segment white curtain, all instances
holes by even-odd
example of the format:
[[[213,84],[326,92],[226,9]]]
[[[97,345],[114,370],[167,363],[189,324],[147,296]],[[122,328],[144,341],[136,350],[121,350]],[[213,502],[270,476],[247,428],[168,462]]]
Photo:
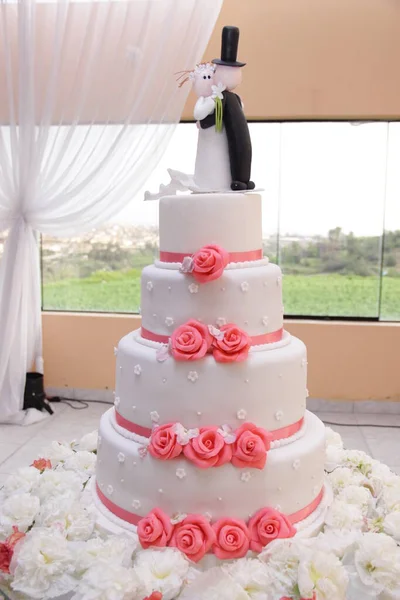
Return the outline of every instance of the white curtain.
[[[30,0],[0,1],[0,231],[9,230],[0,264],[0,423],[21,416],[26,372],[34,365],[42,373],[41,295],[38,233],[71,237],[99,225],[117,213],[133,198],[161,157],[182,111],[189,87],[177,88],[174,72],[192,68],[201,59],[221,8],[222,0],[112,0],[84,1],[60,0],[45,2]]]

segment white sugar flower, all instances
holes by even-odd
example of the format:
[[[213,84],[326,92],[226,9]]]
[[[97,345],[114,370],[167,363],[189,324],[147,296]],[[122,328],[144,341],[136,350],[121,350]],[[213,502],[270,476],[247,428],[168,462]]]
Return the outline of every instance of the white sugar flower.
[[[187,516],[187,514],[185,513],[178,513],[180,512],[173,514],[170,519],[171,524],[175,525],[183,521]],[[210,521],[212,520],[210,519],[209,519]]]
[[[246,483],[250,481],[252,474],[251,476],[251,472],[247,471],[245,471],[241,473],[240,477],[241,481],[245,482]]]
[[[179,600],[249,600],[250,596],[240,585],[233,580],[233,578],[220,567],[214,567],[198,574],[191,583],[191,584],[184,588],[182,592],[179,596]]]
[[[400,511],[390,513],[384,518],[383,523],[383,530],[386,534],[391,536],[393,538],[398,542],[400,542]]]
[[[194,383],[198,380],[199,376],[197,372],[198,371],[190,371],[187,376],[188,380]]]
[[[187,445],[191,439],[198,437],[199,433],[199,428],[189,429],[185,429],[183,425],[179,423],[175,423],[172,430],[177,436],[177,442],[181,445]]]
[[[13,526],[17,526],[20,531],[25,532],[31,526],[39,511],[40,507],[39,499],[35,496],[27,493],[20,494],[11,496],[2,502],[0,516],[0,539],[8,537],[12,532]]]
[[[174,319],[171,317],[166,317],[165,319],[165,323],[167,327],[172,327],[174,323]]]
[[[348,466],[358,471],[364,475],[368,475],[372,470],[373,465],[375,460],[368,456],[365,452],[357,450],[345,450],[343,456],[343,465]]]
[[[41,455],[50,460],[53,467],[57,466],[58,463],[63,462],[68,458],[75,454],[70,445],[61,443],[59,442],[53,441],[50,446],[46,448],[42,451]]]
[[[226,444],[233,444],[236,440],[236,435],[234,431],[230,425],[224,424],[218,429],[218,433],[223,437]]]
[[[152,291],[154,286],[153,285],[152,281],[148,281],[146,285],[146,287],[148,291]]]
[[[140,376],[142,372],[142,369],[140,365],[138,364],[136,364],[133,369],[134,374],[138,376]]]
[[[246,591],[250,599],[255,600],[269,597],[265,595],[271,590],[271,579],[269,571],[263,563],[257,559],[243,558],[233,562],[223,567],[224,571],[242,588]]]
[[[192,257],[190,256],[185,256],[183,260],[181,266],[179,270],[180,272],[185,274],[190,273],[193,271],[194,267],[194,262]]]
[[[40,471],[34,467],[30,466],[20,468],[6,479],[3,485],[3,493],[7,496],[14,494],[30,493],[38,482],[41,476]]]
[[[117,409],[120,404],[120,397],[116,396],[114,400],[114,405]]]
[[[249,288],[249,283],[245,281],[243,282],[242,282],[240,286],[242,291],[244,292],[248,292]]]
[[[176,476],[180,479],[182,479],[186,477],[186,472],[184,468],[177,468],[176,471]]]
[[[344,488],[350,485],[362,485],[366,480],[364,476],[360,473],[349,468],[345,467],[337,467],[333,472],[328,475],[328,479],[330,483],[335,494]]]
[[[236,415],[239,420],[245,420],[247,416],[247,411],[244,409],[240,409],[237,411],[237,415]]]
[[[41,476],[38,483],[34,489],[34,494],[39,497],[39,499],[43,501],[47,500],[51,497],[58,495],[69,495],[77,498],[82,489],[82,478],[76,473],[72,471],[56,470],[46,470]]]
[[[361,530],[364,525],[364,518],[362,508],[359,506],[354,504],[350,504],[338,499],[334,499],[326,514],[325,521],[327,527],[332,529],[343,530]]]
[[[112,563],[108,564],[93,565],[83,576],[75,595],[73,596],[72,600],[131,600],[134,598],[141,598],[146,594],[148,590],[139,579],[133,568],[129,569]]]
[[[344,567],[336,556],[332,554],[316,551],[309,554],[305,552],[305,557],[301,557],[298,572],[298,584],[300,593],[302,597],[311,598],[314,593],[319,600],[345,600],[348,583],[348,575]]]
[[[188,286],[189,291],[191,294],[195,294],[198,293],[199,288],[198,284],[192,283]]]
[[[359,506],[362,510],[362,511],[365,516],[373,505],[373,499],[371,495],[370,490],[365,487],[354,485],[350,485],[342,489],[339,493],[337,497],[338,500],[341,500],[348,504],[353,504]]]
[[[138,500],[136,499],[132,501],[132,507],[136,510],[140,508],[141,506],[141,502]]]
[[[96,455],[92,452],[81,450],[75,453],[65,461],[64,469],[68,471],[73,471],[77,473],[86,479],[91,476],[95,473],[96,465]]]
[[[100,537],[90,539],[83,545],[78,547],[77,558],[78,568],[83,572],[93,565],[101,563],[112,564],[128,567],[132,566],[132,556],[137,547],[137,539],[136,535],[127,535],[116,535],[107,537],[105,541]]]
[[[161,550],[146,550],[138,553],[134,565],[135,570],[140,580],[149,582],[151,591],[158,591],[162,594],[163,600],[171,600],[177,596],[180,591],[189,568],[189,563],[182,553],[172,548],[165,548]]]
[[[71,496],[60,497],[56,496],[43,503],[35,521],[36,525],[44,527],[51,527],[56,529],[64,534],[69,541],[85,541],[91,536],[94,530],[95,522],[95,516],[93,510],[86,508],[77,501]]]
[[[84,451],[95,452],[97,449],[97,445],[99,440],[98,437],[98,431],[96,430],[83,436],[80,440],[78,445],[79,449],[80,450]]]
[[[219,317],[216,319],[216,323],[218,327],[221,327],[227,324],[227,321],[225,317]]]
[[[279,410],[275,412],[275,419],[278,421],[282,420],[283,416],[283,411]]]
[[[377,595],[383,592],[393,594],[392,597],[397,598],[400,596],[400,549],[392,538],[384,534],[374,533],[366,533],[362,537],[354,554],[354,561],[355,569],[363,585],[365,585],[370,592]]]
[[[216,339],[220,341],[224,339],[225,333],[219,329],[213,326],[214,325],[209,325],[208,327],[210,335],[212,336]]]
[[[14,591],[21,592],[31,598],[40,600],[47,599],[67,594],[76,587],[77,582],[74,576],[76,564],[72,545],[65,539],[61,533],[54,529],[48,530],[35,527],[26,537],[24,543],[19,550],[15,559],[16,565],[12,587]]]

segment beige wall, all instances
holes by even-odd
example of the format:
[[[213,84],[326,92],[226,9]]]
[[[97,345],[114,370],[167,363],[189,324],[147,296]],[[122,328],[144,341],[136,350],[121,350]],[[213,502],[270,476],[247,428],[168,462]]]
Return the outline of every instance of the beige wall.
[[[208,61],[220,54],[220,32],[223,24],[240,25],[241,33],[239,49],[240,59],[247,63],[240,91],[248,118],[274,119],[301,118],[400,118],[400,2],[391,0],[225,0],[218,22],[204,58]],[[188,102],[184,118],[192,119],[191,102]]]
[[[366,323],[343,323],[288,320],[285,325],[288,331],[302,339],[308,347],[308,385],[311,397],[346,400],[370,399],[400,401],[399,351],[400,343],[400,324]],[[114,389],[114,359],[113,348],[122,336],[140,326],[140,317],[132,316],[43,313],[44,337],[44,355],[46,371],[46,386],[97,389]]]

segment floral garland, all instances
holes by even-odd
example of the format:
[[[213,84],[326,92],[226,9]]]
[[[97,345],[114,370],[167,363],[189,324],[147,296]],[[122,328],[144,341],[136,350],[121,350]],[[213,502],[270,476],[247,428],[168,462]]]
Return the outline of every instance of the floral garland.
[[[220,427],[205,427],[193,429],[186,429],[179,423],[169,423],[155,427],[151,435],[149,444],[147,448],[152,457],[161,460],[171,460],[183,454],[187,460],[202,469],[221,466],[229,462],[237,468],[250,468],[263,469],[266,463],[268,450],[271,444],[271,433],[251,423],[246,422],[234,432],[227,424]]]
[[[210,568],[194,563],[175,547],[140,549],[136,534],[106,535],[96,524],[96,513],[87,484],[95,472],[97,433],[89,434],[78,443],[68,445],[55,442],[42,453],[44,458],[18,470],[6,480],[0,491],[0,587],[8,594],[18,593],[18,599],[46,600],[67,594],[73,600],[364,600],[372,599],[393,600],[400,597],[400,478],[385,465],[356,450],[345,450],[339,435],[327,428],[327,478],[333,490],[334,500],[326,515],[323,531],[313,538],[303,539],[300,535],[293,538],[272,540],[257,556],[244,557]]]

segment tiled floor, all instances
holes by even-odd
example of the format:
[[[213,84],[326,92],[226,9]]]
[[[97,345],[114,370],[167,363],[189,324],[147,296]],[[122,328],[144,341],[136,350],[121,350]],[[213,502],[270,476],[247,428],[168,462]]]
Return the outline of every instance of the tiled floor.
[[[12,471],[21,466],[29,465],[45,446],[54,440],[67,441],[78,439],[83,435],[97,428],[100,416],[110,406],[92,402],[86,410],[75,410],[64,404],[54,404],[55,414],[51,417],[35,425],[25,427],[6,425],[0,425],[0,484]],[[324,422],[346,423],[350,426],[339,425],[331,426],[341,434],[347,448],[353,448],[363,450],[375,458],[384,462],[400,475],[400,415],[368,414],[337,412],[321,412],[319,415]],[[373,427],[368,424],[382,425],[382,427]],[[386,427],[396,425],[399,429]]]

